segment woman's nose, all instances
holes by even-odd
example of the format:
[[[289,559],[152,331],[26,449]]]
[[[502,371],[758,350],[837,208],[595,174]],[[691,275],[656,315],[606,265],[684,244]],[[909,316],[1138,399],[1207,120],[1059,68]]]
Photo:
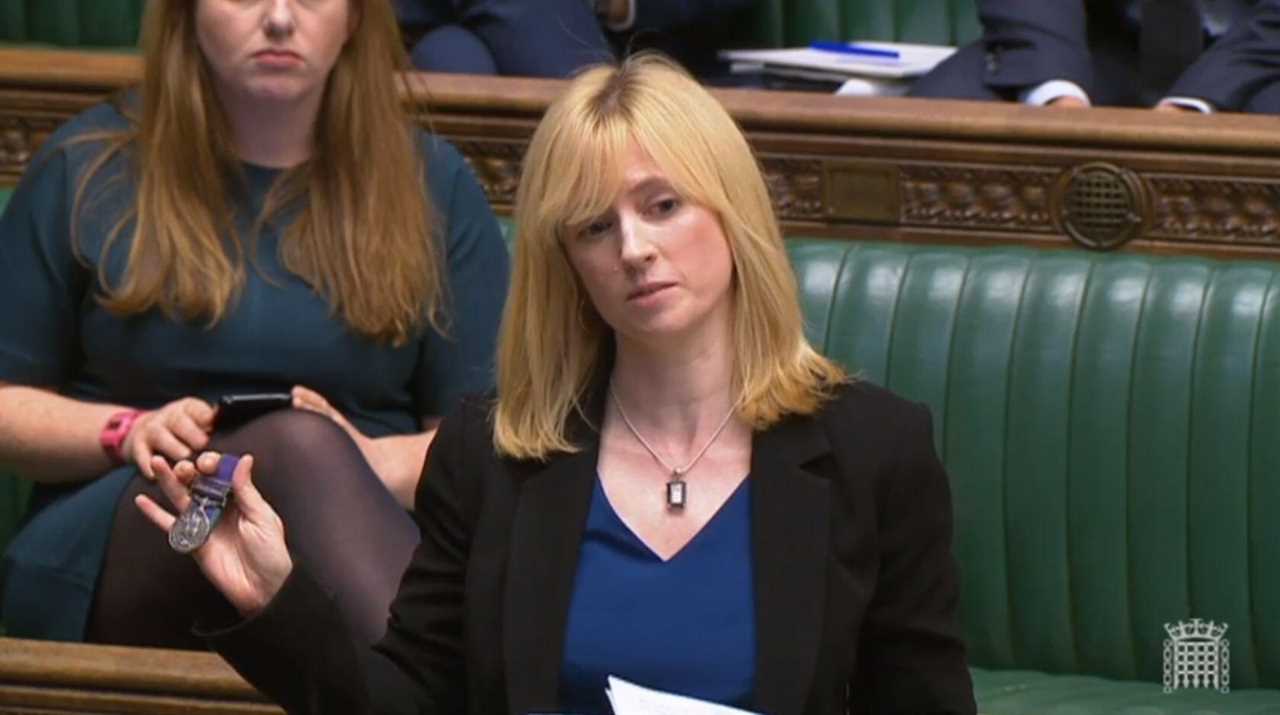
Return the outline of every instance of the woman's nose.
[[[633,217],[621,217],[619,221],[620,245],[620,253],[622,261],[628,265],[639,265],[651,262],[656,255],[656,247],[654,241],[657,237],[654,234],[655,228]]]
[[[273,39],[285,38],[291,35],[295,29],[294,4],[295,0],[268,0],[268,5],[264,21],[264,29],[267,35]]]

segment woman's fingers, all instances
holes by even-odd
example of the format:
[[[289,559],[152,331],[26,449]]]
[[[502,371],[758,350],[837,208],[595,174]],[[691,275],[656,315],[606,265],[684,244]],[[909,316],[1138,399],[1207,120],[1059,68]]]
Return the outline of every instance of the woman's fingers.
[[[133,442],[132,455],[133,461],[138,467],[141,474],[148,479],[154,481],[156,477],[152,465],[153,453],[150,447],[145,440],[138,439]]]
[[[140,494],[135,497],[134,502],[136,506],[144,515],[150,521],[166,533],[171,529],[176,517],[171,514],[145,494]]]
[[[245,455],[240,458],[232,477],[232,492],[236,501],[236,505],[250,522],[260,524],[277,517],[273,509],[262,496],[252,482],[253,456]]]
[[[166,428],[157,432],[150,441],[153,452],[165,455],[171,460],[175,462],[192,458],[194,454],[193,449]]]
[[[183,403],[183,413],[189,419],[200,429],[206,433],[212,430],[214,420],[216,413],[216,407],[202,400],[195,398],[190,398]]]
[[[292,387],[293,403],[295,408],[309,410],[329,417],[340,424],[345,423],[345,418],[319,393],[304,386],[299,385]]]
[[[164,495],[177,512],[185,511],[189,503],[188,486],[180,478],[168,465],[162,457],[154,457],[151,465],[157,481]],[[184,465],[190,467],[190,462],[179,463],[177,469],[182,470]]]
[[[192,450],[201,450],[209,443],[209,434],[199,426],[195,418],[188,414],[181,414],[176,416],[170,426],[170,430],[175,437]]]
[[[221,459],[221,454],[214,451],[206,451],[199,455],[195,461],[194,466],[203,474],[215,474]]]

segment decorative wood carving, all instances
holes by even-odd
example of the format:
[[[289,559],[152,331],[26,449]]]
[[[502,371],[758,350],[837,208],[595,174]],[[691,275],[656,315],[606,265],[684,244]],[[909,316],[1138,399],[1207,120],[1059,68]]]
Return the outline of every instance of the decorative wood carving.
[[[1056,169],[1034,168],[981,168],[961,166],[913,165],[902,169],[902,193],[904,197],[901,215],[902,224],[921,226],[1046,233],[1055,232],[1050,211],[1050,196],[1053,184],[1062,172]]]
[[[1152,235],[1171,240],[1192,242],[1206,240],[1274,246],[1280,245],[1280,182],[1153,176],[1147,179],[1155,195]]]
[[[761,161],[764,179],[779,217],[784,220],[813,220],[825,218],[829,211],[825,199],[822,162],[813,160],[802,160],[765,156]]]
[[[48,135],[53,132],[62,120],[57,118],[27,117],[6,113],[0,109],[0,183],[9,183],[5,180],[11,177],[16,181],[29,163],[39,146]]]
[[[512,141],[503,142],[486,140],[454,139],[454,144],[467,160],[492,205],[496,208],[509,211],[514,204],[521,171],[523,154],[527,147],[525,143]]]

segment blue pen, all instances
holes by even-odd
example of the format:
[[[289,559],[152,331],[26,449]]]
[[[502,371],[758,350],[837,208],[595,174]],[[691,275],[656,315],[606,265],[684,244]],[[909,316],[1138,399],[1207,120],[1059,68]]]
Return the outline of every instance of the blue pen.
[[[829,52],[887,59],[900,59],[900,53],[894,50],[875,48],[837,42],[823,41],[815,41],[810,44],[811,49]]]

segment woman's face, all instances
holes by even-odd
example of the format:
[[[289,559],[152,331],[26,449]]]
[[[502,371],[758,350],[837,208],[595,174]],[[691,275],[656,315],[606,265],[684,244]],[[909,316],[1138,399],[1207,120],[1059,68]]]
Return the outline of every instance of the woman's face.
[[[290,103],[316,98],[322,94],[329,74],[352,30],[354,18],[350,0],[195,0],[197,42],[211,69],[220,94],[224,99]]]
[[[644,343],[690,337],[702,333],[718,338],[727,335],[732,307],[733,264],[730,248],[717,216],[711,211],[680,196],[654,161],[633,142],[626,159],[622,192],[609,211],[585,225],[569,228],[564,243],[567,255],[599,315],[613,328],[621,343],[630,338]]]

